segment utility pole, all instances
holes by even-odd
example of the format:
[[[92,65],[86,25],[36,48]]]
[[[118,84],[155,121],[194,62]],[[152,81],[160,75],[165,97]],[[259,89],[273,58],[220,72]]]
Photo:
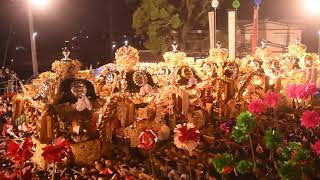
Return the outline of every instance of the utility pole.
[[[211,5],[214,10],[213,12],[209,12],[208,14],[209,18],[209,22],[210,38],[210,49],[211,49],[215,48],[216,42],[216,21],[217,9],[219,5],[219,1],[217,0],[212,0],[212,1]]]
[[[34,76],[38,76],[39,73],[38,70],[37,51],[36,53],[36,33],[34,31],[34,27],[32,11],[31,2],[28,2],[28,13],[29,31],[30,36],[31,50],[32,60],[33,74]]]

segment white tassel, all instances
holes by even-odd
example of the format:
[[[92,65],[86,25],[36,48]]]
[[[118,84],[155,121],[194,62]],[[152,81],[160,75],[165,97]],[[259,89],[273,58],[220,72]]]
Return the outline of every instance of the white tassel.
[[[86,97],[88,96],[83,96],[83,97],[78,99],[78,100],[74,105],[76,110],[79,111],[84,111],[85,109],[92,110],[92,106],[88,98]]]

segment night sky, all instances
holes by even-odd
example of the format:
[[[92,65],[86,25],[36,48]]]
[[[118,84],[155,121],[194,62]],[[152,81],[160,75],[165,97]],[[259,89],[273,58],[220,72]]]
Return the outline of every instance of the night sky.
[[[40,71],[48,70],[53,59],[62,59],[61,48],[66,45],[65,40],[71,41],[73,37],[77,37],[81,43],[81,47],[77,47],[79,43],[69,43],[68,46],[74,46],[74,52],[71,52],[71,58],[75,57],[81,60],[85,65],[94,64],[94,65],[107,63],[110,56],[109,50],[110,46],[109,29],[109,0],[51,0],[50,5],[44,9],[34,9],[35,29],[38,33],[37,39],[38,57]],[[12,28],[12,34],[9,42],[8,59],[14,59],[13,63],[7,60],[6,65],[17,69],[18,73],[22,76],[27,76],[31,75],[31,58],[29,44],[27,10],[25,0],[0,0],[0,61],[1,65],[3,60],[10,27]],[[311,51],[316,51],[318,42],[317,31],[320,27],[320,15],[311,15],[303,6],[303,0],[263,0],[260,17],[262,19],[268,18],[272,20],[285,21],[289,21],[294,23],[305,29],[302,42],[306,43]],[[112,0],[113,4],[112,9],[112,13],[114,38],[120,44],[123,40],[125,34],[132,38],[133,33],[131,26],[132,13],[137,5],[134,3],[127,5],[128,0]],[[252,19],[252,14],[253,0],[240,0],[241,4],[239,11],[239,19]],[[225,29],[227,24],[226,19],[226,9],[230,9],[233,0],[224,0],[219,9],[218,25],[220,29]]]

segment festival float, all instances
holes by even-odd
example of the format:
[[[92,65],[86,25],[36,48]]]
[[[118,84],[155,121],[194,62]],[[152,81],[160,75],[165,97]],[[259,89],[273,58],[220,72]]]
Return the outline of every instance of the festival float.
[[[216,49],[211,49],[207,58],[196,61],[187,57],[185,53],[178,51],[178,45],[173,43],[171,52],[166,52],[163,56],[164,61],[159,63],[140,63],[138,50],[130,46],[124,46],[117,50],[114,64],[107,64],[97,69],[81,70],[81,62],[69,58],[70,53],[66,48],[63,52],[64,58],[53,63],[51,71],[43,72],[29,84],[23,85],[23,92],[14,97],[14,119],[23,116],[25,120],[20,130],[29,133],[28,138],[18,137],[7,145],[10,159],[16,163],[19,174],[30,159],[38,171],[48,171],[52,174],[51,178],[71,178],[75,174],[80,178],[91,179],[90,168],[95,169],[101,175],[116,175],[107,164],[107,159],[116,164],[127,164],[117,170],[125,173],[125,176],[140,179],[162,179],[166,177],[173,178],[182,175],[191,179],[206,179],[220,177],[224,179],[241,178],[293,179],[302,177],[319,178],[319,169],[320,141],[318,141],[320,118],[318,111],[319,94],[317,86],[319,57],[315,54],[306,52],[306,47],[298,43],[289,46],[289,52],[280,56],[273,56],[264,42],[254,55],[247,56],[242,59],[229,59],[227,50],[218,45]],[[102,167],[111,170],[105,172]],[[27,147],[19,150],[19,146]]]

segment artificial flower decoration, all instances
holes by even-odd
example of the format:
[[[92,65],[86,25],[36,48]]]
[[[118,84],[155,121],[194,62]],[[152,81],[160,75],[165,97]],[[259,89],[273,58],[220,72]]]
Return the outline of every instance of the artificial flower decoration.
[[[190,152],[194,150],[197,146],[199,144],[200,138],[200,133],[195,127],[192,123],[185,123],[182,125],[180,124],[176,126],[176,127],[174,130],[175,134],[174,135],[174,144],[175,144],[177,148],[189,151]]]
[[[236,141],[242,143],[247,141],[249,137],[249,134],[244,132],[236,126],[236,128],[235,126],[232,130],[232,138]]]
[[[63,158],[67,157],[68,155],[71,151],[71,147],[69,142],[65,139],[61,137],[57,139],[55,144],[48,144],[45,148],[44,146],[42,155],[46,161],[47,161],[50,163],[54,163],[61,162]]]
[[[317,91],[317,87],[315,83],[310,83],[312,84],[308,84],[305,89],[306,92],[308,96],[315,94]]]
[[[282,157],[287,160],[290,161],[294,162],[295,164],[304,165],[305,165],[308,160],[309,156],[309,151],[303,149],[302,144],[299,142],[289,142],[288,146],[283,149],[282,153]]]
[[[289,85],[287,89],[287,93],[289,98],[295,98],[304,100],[309,98],[311,95],[316,94],[317,90],[316,84],[314,83],[310,84],[293,84]]]
[[[33,143],[31,138],[27,138],[20,144],[13,140],[10,140],[7,146],[7,156],[11,158],[14,163],[18,165],[22,165],[33,156],[33,150],[32,152]]]
[[[117,67],[122,70],[129,69],[133,68],[133,67],[139,63],[139,51],[136,49],[130,46],[123,46],[116,51],[115,56]]]
[[[316,143],[311,145],[311,147],[315,154],[320,157],[320,141],[319,139]]]
[[[212,162],[215,169],[219,174],[231,174],[229,173],[233,172],[234,162],[234,158],[232,154],[226,153],[221,154],[217,154],[213,159]]]
[[[287,89],[287,93],[289,98],[293,98],[291,99],[297,98],[296,90],[297,86],[296,84],[290,84]]]
[[[244,133],[247,134],[249,134],[254,131],[254,130],[256,126],[256,118],[249,112],[247,111],[242,113],[237,117],[236,126],[236,127]]]
[[[259,143],[256,148],[256,152],[260,154],[264,153],[264,149],[263,148]]]
[[[244,142],[248,140],[250,133],[252,133],[254,130],[256,126],[256,121],[255,117],[249,112],[248,111],[241,113],[237,118],[236,125],[232,130],[232,138],[238,142]]]
[[[313,129],[320,125],[320,116],[318,112],[314,110],[311,111],[309,110],[305,111],[304,111],[301,117],[300,122],[301,120],[301,125],[306,128],[311,128]]]
[[[157,137],[155,133],[151,130],[146,130],[142,132],[141,133],[139,137],[139,142],[138,147],[140,148],[148,151],[153,149],[154,148],[157,141]]]
[[[236,121],[234,120],[230,120],[226,122],[225,122],[221,124],[220,123],[220,128],[226,132],[227,133],[229,133],[232,128],[236,125]]]
[[[12,136],[16,138],[17,138],[17,137],[14,132],[14,128],[12,124],[11,123],[7,123],[3,126],[2,131],[2,136],[4,136],[4,137],[8,135]]]
[[[296,95],[298,99],[303,99],[301,100],[307,99],[309,95],[307,91],[306,92],[307,86],[308,85],[302,84],[298,84],[296,87]]]
[[[250,112],[255,115],[257,115],[262,114],[265,110],[265,105],[263,101],[259,99],[256,99],[249,103],[248,108],[249,112]]]
[[[249,173],[251,172],[253,167],[253,163],[250,161],[246,160],[242,160],[239,162],[238,163],[236,167],[236,170],[241,174]]]
[[[317,88],[316,93],[315,92],[316,97],[320,97],[320,88]]]
[[[282,163],[280,163],[279,172],[278,172],[280,177],[282,178],[280,179],[288,179],[286,180],[292,179],[296,179],[300,177],[301,177],[301,168],[299,167],[294,163],[290,161],[286,161]]]
[[[277,106],[279,99],[279,97],[277,93],[270,91],[268,91],[265,96],[264,101],[265,105],[266,105],[271,108],[275,108]]]
[[[280,132],[276,130],[270,129],[269,129],[265,131],[264,142],[267,149],[274,149],[279,146],[282,141],[282,136]]]

